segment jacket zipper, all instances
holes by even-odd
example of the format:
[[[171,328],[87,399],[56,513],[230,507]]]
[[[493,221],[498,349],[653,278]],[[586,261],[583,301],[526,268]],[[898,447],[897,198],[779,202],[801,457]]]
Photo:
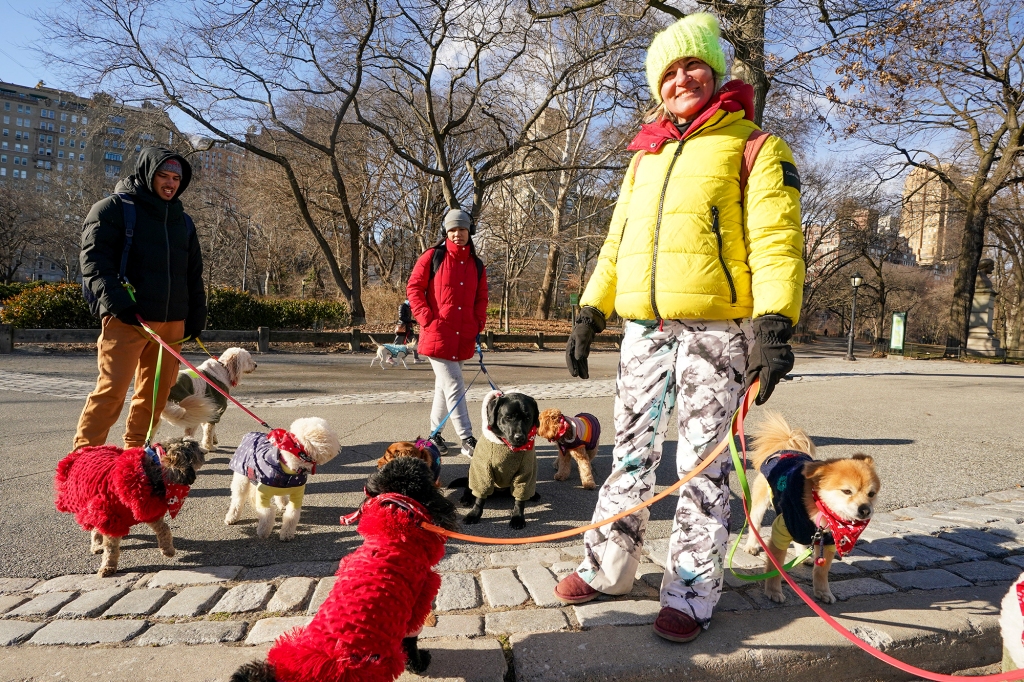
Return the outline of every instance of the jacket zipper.
[[[723,238],[721,232],[719,221],[719,212],[716,206],[711,206],[712,222],[712,230],[716,237],[718,250],[718,258],[724,272],[729,285],[731,296],[731,301],[734,305],[737,300],[737,296],[735,286],[730,272],[727,267],[723,252]]]
[[[659,233],[663,215],[663,210],[665,197],[673,168],[676,161],[681,153],[684,141],[680,140],[671,160],[665,178],[659,201],[658,214],[654,236],[651,279],[650,300],[655,319],[661,319],[656,303],[656,290],[655,285],[657,265]]]
[[[167,295],[165,307],[165,313],[163,321],[167,321],[169,316],[169,307],[171,292],[171,267],[170,256],[169,235],[167,221],[169,213],[169,201],[165,207],[164,228],[166,252],[167,272]]]

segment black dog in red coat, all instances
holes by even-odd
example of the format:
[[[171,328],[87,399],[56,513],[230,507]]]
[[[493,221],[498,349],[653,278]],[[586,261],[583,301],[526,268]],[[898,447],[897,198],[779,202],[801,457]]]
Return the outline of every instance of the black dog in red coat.
[[[434,487],[435,478],[426,462],[410,457],[397,457],[368,478],[365,488],[367,496],[359,511],[342,521],[358,522],[358,532],[365,537],[363,545],[340,562],[334,587],[310,624],[281,636],[269,651],[267,660],[248,664],[236,672],[231,682],[392,682],[407,667],[415,672],[425,671],[430,661],[429,653],[418,649],[417,639],[442,581],[433,568],[445,554],[445,538],[421,527],[426,522],[451,530],[456,528],[455,506]]]

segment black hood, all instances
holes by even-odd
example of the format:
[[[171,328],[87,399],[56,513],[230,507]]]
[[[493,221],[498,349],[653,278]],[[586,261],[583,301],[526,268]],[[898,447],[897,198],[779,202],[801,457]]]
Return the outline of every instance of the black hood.
[[[152,183],[156,172],[161,164],[170,159],[175,159],[181,164],[182,170],[181,185],[172,200],[179,198],[188,187],[192,177],[191,166],[184,157],[165,148],[151,146],[142,148],[137,159],[135,170],[132,177],[135,181],[134,185],[145,189],[152,193]]]

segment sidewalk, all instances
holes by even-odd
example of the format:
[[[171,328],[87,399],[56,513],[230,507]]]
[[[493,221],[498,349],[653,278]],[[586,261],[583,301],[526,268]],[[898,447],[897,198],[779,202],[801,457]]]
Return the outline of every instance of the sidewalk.
[[[649,543],[650,563],[641,564],[632,594],[573,607],[559,605],[550,593],[557,579],[576,567],[580,544],[479,553],[451,552],[438,567],[443,578],[434,613],[436,620],[421,637],[435,658],[425,679],[476,682],[571,680],[675,680],[688,675],[704,680],[794,680],[827,673],[843,680],[908,679],[855,648],[812,614],[787,587],[788,601],[781,606],[764,599],[760,586],[730,577],[711,628],[693,644],[673,645],[658,639],[649,628],[657,613],[664,539]],[[277,634],[309,620],[329,591],[336,562],[302,562],[251,568],[224,566],[125,574],[101,581],[90,575],[67,575],[44,581],[28,578],[0,578],[0,679],[94,679],[116,681],[223,679],[242,662],[263,655]],[[840,601],[825,608],[853,631],[902,661],[946,673],[995,663],[1001,657],[997,608],[1007,586],[1024,568],[1024,489],[1019,488],[877,514],[852,556],[832,568],[832,590]],[[761,571],[762,561],[737,552],[737,565],[750,573]],[[802,585],[809,585],[810,569],[800,566],[793,573]]]

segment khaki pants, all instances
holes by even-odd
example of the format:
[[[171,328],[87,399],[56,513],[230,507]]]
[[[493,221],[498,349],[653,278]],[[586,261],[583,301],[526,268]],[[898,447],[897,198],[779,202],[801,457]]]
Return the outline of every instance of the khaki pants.
[[[134,375],[135,383],[124,436],[125,448],[144,446],[152,414],[155,429],[177,375],[179,361],[163,349],[142,328],[126,324],[111,315],[103,318],[101,334],[97,342],[99,375],[96,387],[88,397],[79,421],[73,448],[105,444],[110,429],[117,421],[123,408],[125,396]],[[184,337],[184,321],[150,322],[149,326],[166,342],[175,343]],[[153,415],[153,386],[158,356],[163,351],[161,375],[155,409]],[[174,348],[180,350],[180,343]]]

